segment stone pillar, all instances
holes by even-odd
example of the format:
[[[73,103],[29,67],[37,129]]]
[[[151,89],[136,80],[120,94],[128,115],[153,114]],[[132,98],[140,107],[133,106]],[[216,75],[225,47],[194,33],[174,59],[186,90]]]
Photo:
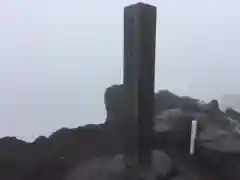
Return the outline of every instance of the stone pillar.
[[[156,25],[156,7],[146,4],[139,3],[125,7],[124,12],[124,77],[123,81],[126,98],[126,132],[126,144],[125,148],[127,156],[136,156],[136,160],[139,165],[150,165],[151,161],[151,154],[153,129],[154,97],[154,85],[155,63],[155,47]]]

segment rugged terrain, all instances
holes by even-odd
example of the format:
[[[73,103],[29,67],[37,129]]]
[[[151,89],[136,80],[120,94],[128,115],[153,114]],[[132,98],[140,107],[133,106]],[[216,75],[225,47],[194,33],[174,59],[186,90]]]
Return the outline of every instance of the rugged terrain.
[[[223,113],[219,108],[218,102],[215,100],[205,104],[196,99],[188,97],[180,97],[166,90],[163,90],[156,93],[155,98],[155,110],[154,129],[155,135],[153,141],[153,149],[161,149],[160,154],[166,154],[159,157],[169,157],[171,164],[166,171],[168,172],[165,178],[172,179],[193,179],[197,177],[203,179],[214,179],[239,180],[240,176],[240,139],[239,130],[240,114],[232,108]],[[91,177],[79,177],[85,171],[97,172],[105,175],[103,179],[116,179],[120,175],[106,176],[106,172],[111,175],[110,170],[118,174],[118,170],[122,168],[123,152],[124,120],[122,115],[124,111],[124,95],[122,85],[115,85],[106,89],[104,96],[107,115],[105,123],[97,125],[88,125],[72,129],[63,128],[53,133],[49,138],[43,137],[39,137],[33,143],[28,143],[13,137],[5,137],[0,140],[0,179],[13,180],[21,179],[28,180],[42,180],[81,179],[86,180]],[[199,124],[196,149],[196,153],[192,158],[188,155],[190,127],[192,119],[198,120]],[[102,166],[107,167],[116,165],[116,169],[112,168],[98,170],[97,166]],[[167,167],[158,164],[157,172]],[[98,174],[96,179],[101,179]],[[90,169],[95,167],[94,171]]]

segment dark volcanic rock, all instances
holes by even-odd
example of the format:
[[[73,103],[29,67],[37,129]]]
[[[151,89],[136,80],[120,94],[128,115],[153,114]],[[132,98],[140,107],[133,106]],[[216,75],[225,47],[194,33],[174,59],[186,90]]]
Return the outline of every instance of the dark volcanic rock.
[[[221,153],[221,152],[206,148],[202,147],[199,147],[198,150],[198,154],[201,158],[203,160],[211,167],[215,169],[220,173],[221,171],[222,178],[226,179],[227,180],[239,180],[240,174],[240,158],[239,154],[229,154]]]
[[[182,107],[193,107],[198,101],[199,100],[195,99],[185,96],[181,97],[174,94],[167,90],[159,90],[155,95],[155,112],[158,114],[166,110],[171,109]]]
[[[0,140],[0,179],[15,180],[20,179],[28,180],[32,179],[43,180],[60,180],[64,178],[66,174],[79,164],[85,164],[84,168],[81,166],[81,171],[92,171],[91,167],[97,170],[95,164],[104,164],[111,167],[113,171],[117,171],[118,168],[122,168],[120,156],[114,154],[121,154],[123,150],[124,132],[125,124],[124,117],[125,107],[123,85],[115,85],[106,89],[104,97],[105,105],[107,113],[106,123],[98,125],[89,125],[72,129],[63,128],[55,132],[48,138],[43,136],[38,138],[32,143],[28,143],[12,137],[7,137]],[[206,162],[218,167],[219,172],[224,172],[228,180],[237,180],[240,176],[240,148],[238,135],[240,131],[235,119],[240,117],[237,111],[228,111],[224,113],[220,111],[218,102],[214,100],[209,103],[201,103],[197,100],[189,97],[180,97],[166,90],[155,93],[155,111],[156,117],[154,121],[154,128],[155,132],[154,143],[154,148],[164,148],[166,152],[170,149],[177,149],[180,154],[185,157],[189,147],[191,121],[196,118],[199,122],[199,131],[197,139],[197,154],[207,161]],[[168,169],[167,163],[161,164],[164,161],[155,161],[158,167],[158,171],[164,171],[164,167]],[[188,178],[183,175],[180,175],[175,178]],[[118,164],[115,170],[111,163]],[[102,157],[116,157],[112,159],[105,159]],[[111,175],[103,173],[103,177]],[[122,177],[119,174],[118,178]],[[176,157],[170,156],[174,159]],[[87,167],[91,169],[84,169]]]
[[[126,120],[124,116],[125,108],[126,108],[124,99],[125,99],[124,93],[124,89],[122,84],[118,85],[114,85],[110,87],[107,88],[104,95],[105,108],[106,108],[107,115],[105,123],[106,133],[107,131],[107,136],[109,137],[107,141],[110,142],[111,149],[115,152],[120,152],[121,154],[124,150],[123,148],[124,144],[124,140],[126,135]]]
[[[106,145],[105,139],[105,135],[103,131],[102,125],[88,125],[88,126],[71,129],[63,128],[54,133],[48,138],[44,137],[40,137],[36,139],[33,143],[27,143],[23,141],[19,140],[15,138],[4,138],[0,140],[0,169],[7,169],[0,172],[0,179],[7,179],[12,180],[13,174],[17,174],[15,176],[21,177],[21,176],[25,179],[34,177],[38,177],[39,180],[59,180],[59,176],[64,174],[76,164],[82,163],[92,158],[104,155],[105,154],[111,154],[110,149]],[[17,173],[9,173],[12,171]],[[40,172],[41,176],[39,174]]]
[[[66,179],[67,180],[74,180],[78,179],[85,180],[124,180],[126,175],[126,169],[124,161],[124,155],[120,154],[119,154],[112,157],[104,157],[96,159],[93,160],[85,164],[78,166],[72,171],[69,174]],[[152,172],[149,172],[160,179],[164,179],[165,178],[170,174],[172,168],[171,164],[171,160],[164,152],[160,151],[153,151]]]
[[[225,112],[228,117],[229,115],[229,117],[234,119],[238,121],[239,124],[240,122],[240,113],[237,111],[231,108],[227,108]]]

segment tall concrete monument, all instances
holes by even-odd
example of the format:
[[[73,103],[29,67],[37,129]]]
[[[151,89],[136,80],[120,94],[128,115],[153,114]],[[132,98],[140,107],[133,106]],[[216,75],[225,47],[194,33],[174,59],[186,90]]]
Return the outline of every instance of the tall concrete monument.
[[[142,3],[139,3],[125,7],[124,12],[124,76],[123,81],[126,99],[126,111],[125,116],[126,124],[125,151],[126,157],[129,157],[126,163],[128,163],[128,167],[133,169],[136,164],[141,168],[147,168],[151,166],[151,159],[153,127],[154,101],[154,87],[155,65],[155,49],[156,27],[156,14],[157,12],[156,7]]]

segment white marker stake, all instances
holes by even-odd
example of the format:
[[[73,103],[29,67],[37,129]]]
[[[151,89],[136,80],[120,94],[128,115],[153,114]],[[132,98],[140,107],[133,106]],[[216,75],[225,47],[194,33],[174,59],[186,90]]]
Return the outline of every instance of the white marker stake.
[[[197,128],[197,120],[194,120],[192,121],[191,132],[190,147],[190,155],[193,155],[195,150],[195,143]]]

